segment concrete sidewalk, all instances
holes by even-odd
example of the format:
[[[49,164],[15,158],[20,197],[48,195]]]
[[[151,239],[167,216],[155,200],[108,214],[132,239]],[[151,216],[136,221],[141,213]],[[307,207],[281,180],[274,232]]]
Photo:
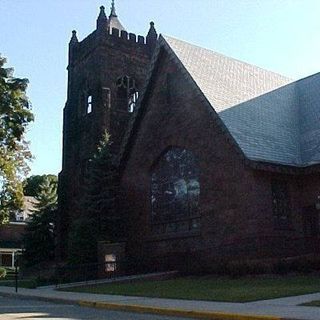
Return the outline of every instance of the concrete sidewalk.
[[[315,300],[320,300],[320,293],[306,295],[295,297],[244,303],[235,303],[187,300],[153,298],[106,295],[82,293],[58,291],[50,289],[26,289],[20,288],[17,295],[12,287],[0,287],[0,295],[41,300],[64,303],[69,303],[92,307],[96,307],[115,310],[130,311],[159,314],[207,319],[227,319],[240,320],[249,319],[253,320],[266,319],[272,320],[287,319],[320,320],[320,308],[312,307],[296,306],[298,304]]]

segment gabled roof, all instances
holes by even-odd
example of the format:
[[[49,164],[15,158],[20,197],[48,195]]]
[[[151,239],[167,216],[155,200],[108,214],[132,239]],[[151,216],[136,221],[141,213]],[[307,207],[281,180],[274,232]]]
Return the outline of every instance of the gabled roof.
[[[187,43],[170,37],[165,36],[164,39],[176,55],[217,113],[247,158],[253,160],[299,167],[303,167],[320,163],[320,73],[295,82],[280,75],[260,68]]]
[[[295,83],[290,84],[243,103],[220,112],[219,115],[231,134],[247,157],[252,160],[296,166],[301,166],[299,115],[299,107],[297,102],[298,98]]]
[[[190,44],[167,36],[160,36],[158,47],[153,58],[153,66],[157,61],[160,48],[164,48],[179,63],[187,77],[203,95],[205,99],[219,117],[223,127],[227,129],[242,152],[248,159],[265,162],[300,167],[312,165],[320,162],[320,73],[295,82],[280,75],[260,68]],[[123,145],[128,147],[129,140],[139,120],[139,107],[133,117]],[[152,75],[153,68],[151,67],[145,90],[148,90],[148,83]],[[143,94],[139,102],[143,102],[144,92]]]
[[[304,167],[320,163],[320,72],[306,78],[291,83],[285,86],[246,102],[228,109],[219,113],[219,115],[247,157],[253,160],[268,162],[300,167]]]
[[[320,163],[320,89],[320,73],[318,73],[296,82],[296,88],[299,106],[299,118],[300,140],[301,162],[304,165],[310,165]]]
[[[286,84],[293,81],[283,76],[260,68],[223,55],[207,49],[199,47],[183,41],[167,36],[162,36],[166,42],[174,52],[201,90],[211,104],[217,113],[218,112],[273,90]]]

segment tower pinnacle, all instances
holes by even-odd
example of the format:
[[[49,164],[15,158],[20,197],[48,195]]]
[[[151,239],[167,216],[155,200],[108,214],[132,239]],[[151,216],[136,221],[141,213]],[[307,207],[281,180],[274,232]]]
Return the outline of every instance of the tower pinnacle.
[[[117,17],[116,11],[115,8],[115,2],[116,1],[112,0],[111,4],[111,8],[109,9],[111,9],[110,16],[111,18],[111,16],[116,17]]]
[[[151,56],[156,46],[157,41],[158,37],[158,35],[154,26],[154,22],[152,20],[150,23],[150,28],[146,37],[146,42],[149,47],[150,53]]]
[[[100,11],[97,21],[97,29],[102,29],[107,28],[108,21],[107,17],[105,13],[105,7],[103,6],[100,7]]]
[[[72,32],[72,36],[69,42],[69,64],[72,64],[73,57],[76,46],[78,44],[78,40],[76,31],[74,29]]]
[[[77,34],[77,33],[74,29],[72,32],[72,36],[69,43],[70,45],[74,45],[74,44],[78,43]]]

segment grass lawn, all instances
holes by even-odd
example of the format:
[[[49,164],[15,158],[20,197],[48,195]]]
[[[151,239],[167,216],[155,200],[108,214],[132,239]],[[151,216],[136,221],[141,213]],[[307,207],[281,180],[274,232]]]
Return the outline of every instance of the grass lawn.
[[[34,280],[18,280],[18,287],[25,288],[27,288],[32,289],[37,287],[37,282]],[[15,281],[13,280],[1,280],[0,282],[0,286],[4,286],[13,287],[15,286]]]
[[[296,276],[261,278],[243,278],[237,279],[219,278],[211,276],[204,276],[202,277],[183,277],[170,280],[156,281],[140,281],[128,283],[121,283],[105,284],[86,286],[64,289],[66,291],[121,295],[185,299],[240,302],[252,301],[266,299],[320,292],[320,278],[315,276]]]

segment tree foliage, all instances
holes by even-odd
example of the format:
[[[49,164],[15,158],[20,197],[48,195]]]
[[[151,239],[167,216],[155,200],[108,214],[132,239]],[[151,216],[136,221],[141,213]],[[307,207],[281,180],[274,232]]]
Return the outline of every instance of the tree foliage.
[[[27,125],[33,120],[33,115],[30,109],[30,103],[26,95],[28,80],[13,77],[13,69],[4,67],[6,59],[0,56],[0,224],[4,223],[8,221],[10,211],[20,209],[23,204],[23,200],[22,177],[27,173],[28,169],[27,161],[31,159],[31,154],[29,150],[28,145],[24,137]]]
[[[25,252],[24,257],[27,265],[30,266],[46,261],[51,261],[54,257],[54,227],[55,215],[57,208],[57,185],[56,181],[45,178],[39,188],[39,193],[34,197],[38,200],[30,221],[27,226],[24,240],[25,248]]]
[[[119,192],[117,168],[114,162],[114,158],[110,150],[109,134],[105,133],[97,148],[96,152],[89,164],[88,172],[84,180],[83,193],[82,200],[78,202],[79,212],[79,216],[72,223],[69,242],[70,262],[77,263],[95,262],[97,258],[97,241],[107,241],[112,242],[119,238],[121,231],[121,220],[119,219],[117,207],[117,197]]]
[[[25,196],[30,196],[37,197],[41,192],[41,185],[48,182],[51,184],[55,184],[57,186],[58,182],[58,178],[57,176],[52,174],[47,174],[49,175],[43,174],[45,175],[33,175],[24,180],[23,185],[23,192]]]

